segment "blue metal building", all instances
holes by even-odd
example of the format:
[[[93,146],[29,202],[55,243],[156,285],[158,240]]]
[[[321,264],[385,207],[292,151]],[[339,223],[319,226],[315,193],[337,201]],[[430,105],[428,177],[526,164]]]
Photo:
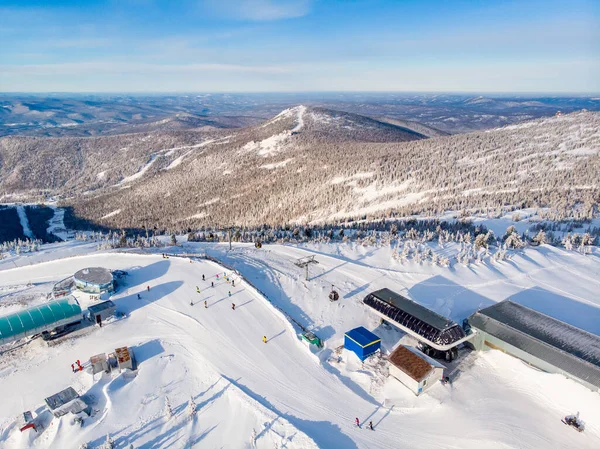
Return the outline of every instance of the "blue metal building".
[[[379,349],[381,345],[381,339],[375,334],[363,327],[358,327],[345,333],[344,340],[344,348],[355,353],[361,361],[363,361]]]

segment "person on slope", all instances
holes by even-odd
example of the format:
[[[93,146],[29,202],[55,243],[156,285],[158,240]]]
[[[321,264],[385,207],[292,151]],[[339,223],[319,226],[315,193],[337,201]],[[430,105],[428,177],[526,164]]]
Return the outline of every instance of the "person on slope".
[[[230,291],[228,291],[228,296],[231,297],[232,296]]]
[[[150,287],[148,284],[147,289],[147,291],[150,291]]]
[[[232,303],[232,310],[235,310],[235,303]]]
[[[355,422],[357,427],[360,427],[360,422],[358,416],[356,419],[355,417]]]
[[[236,281],[232,280],[232,287],[235,287],[235,282]]]
[[[215,288],[214,287],[214,282],[211,281],[211,287]]]
[[[204,307],[207,308],[207,302],[205,299],[204,303]]]
[[[200,293],[200,290],[198,286],[196,286],[196,289],[197,293]]]
[[[202,280],[205,281],[205,276],[203,273],[202,278]]]
[[[370,430],[374,430],[372,421],[369,421],[369,422],[368,426]]]
[[[264,335],[262,339],[264,343],[267,343],[267,337],[265,336]]]
[[[141,296],[138,292],[137,297],[137,299],[140,300],[141,298]]]

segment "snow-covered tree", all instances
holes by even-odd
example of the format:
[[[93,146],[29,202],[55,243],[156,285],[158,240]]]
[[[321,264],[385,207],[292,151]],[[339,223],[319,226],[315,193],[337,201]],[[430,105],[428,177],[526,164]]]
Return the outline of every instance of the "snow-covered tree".
[[[165,396],[164,414],[165,418],[170,419],[174,416],[174,413],[171,406],[168,396]]]
[[[547,244],[548,243],[548,239],[544,230],[540,230],[536,236],[534,236],[532,240],[537,243],[541,245],[543,244]]]
[[[192,395],[188,403],[187,411],[189,419],[192,420],[194,419],[197,413],[197,409],[196,411],[197,406],[193,397]]]
[[[115,445],[114,441],[110,435],[109,433],[108,435],[107,433],[105,442],[103,446],[103,449],[115,449]]]

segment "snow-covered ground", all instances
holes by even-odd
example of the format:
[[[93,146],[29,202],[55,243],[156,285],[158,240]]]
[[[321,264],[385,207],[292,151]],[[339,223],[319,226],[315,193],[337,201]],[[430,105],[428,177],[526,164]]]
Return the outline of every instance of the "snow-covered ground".
[[[204,252],[232,266],[269,297],[270,303],[235,275],[235,288],[215,275],[228,271],[212,262],[157,255],[94,251],[92,244],[70,242],[48,246],[24,260],[0,261],[0,302],[26,288],[44,288],[88,265],[127,270],[130,274],[113,299],[125,316],[78,338],[69,338],[50,348],[39,340],[0,356],[0,448],[77,448],[83,442],[99,448],[109,433],[118,447],[173,448],[195,447],[262,448],[598,448],[600,443],[600,395],[562,376],[543,373],[497,351],[468,355],[452,387],[439,385],[418,398],[392,378],[386,378],[385,363],[376,356],[363,365],[353,356],[335,351],[343,342],[343,332],[362,324],[382,335],[384,353],[407,337],[379,322],[360,302],[368,292],[386,285],[457,321],[478,309],[508,297],[600,335],[600,253],[585,256],[546,246],[522,251],[506,262],[446,268],[392,260],[391,249],[342,244],[296,246],[266,245],[260,250],[250,245],[235,245],[232,251],[222,244],[186,243],[168,252]],[[93,379],[88,373],[71,374],[71,362],[127,345],[132,347],[140,363],[136,378],[120,376]],[[72,425],[68,416],[53,420],[43,409],[43,399],[70,385],[93,402],[94,415],[81,427]],[[315,355],[297,339],[295,328],[273,304],[326,341],[324,350]],[[40,413],[47,426],[42,433],[20,433],[12,422],[25,409]],[[582,435],[561,424],[560,417],[578,411],[587,426]],[[294,260],[312,253],[319,263],[310,267],[308,282]],[[375,432],[353,426],[355,417],[375,425]],[[326,298],[333,283],[340,294],[341,300],[333,304]],[[189,403],[193,396],[197,416],[190,420]],[[170,419],[164,411],[167,396],[174,414]]]

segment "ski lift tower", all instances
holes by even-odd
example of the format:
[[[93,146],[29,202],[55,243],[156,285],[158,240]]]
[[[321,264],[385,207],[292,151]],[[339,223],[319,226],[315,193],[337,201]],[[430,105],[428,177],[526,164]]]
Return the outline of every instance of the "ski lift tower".
[[[304,257],[299,259],[295,262],[295,265],[301,268],[305,268],[305,277],[308,282],[309,278],[309,265],[312,264],[318,264],[318,261],[315,260],[315,256],[311,254],[311,256]]]

